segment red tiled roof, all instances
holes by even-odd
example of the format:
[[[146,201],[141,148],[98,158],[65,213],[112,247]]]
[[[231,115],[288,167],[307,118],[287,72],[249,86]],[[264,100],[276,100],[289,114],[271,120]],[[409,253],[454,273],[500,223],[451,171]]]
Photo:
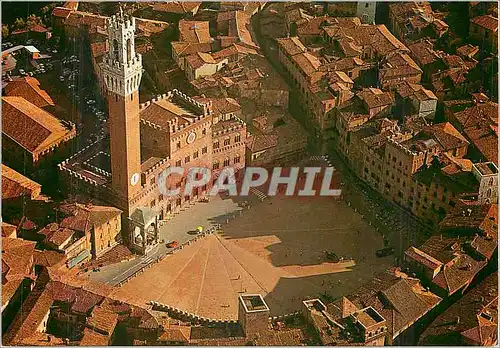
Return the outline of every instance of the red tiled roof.
[[[34,263],[41,266],[46,267],[52,267],[58,265],[62,265],[65,260],[66,260],[66,256],[63,254],[55,251],[49,250],[35,250],[34,257]]]
[[[60,247],[75,234],[75,231],[65,228],[58,228],[57,230],[52,233],[49,237],[47,241],[59,248]]]
[[[10,199],[19,197],[25,195],[32,199],[36,199],[40,195],[41,191],[41,185],[35,182],[3,164],[2,165],[2,199]]]
[[[107,43],[105,42],[93,42],[95,43],[91,43],[90,47],[92,56],[95,58],[99,57],[107,53],[108,51]]]
[[[434,51],[433,47],[433,43],[427,40],[422,40],[422,41],[411,44],[407,47],[411,50],[411,55],[415,58],[420,65],[427,65],[432,63],[438,59],[438,54]]]
[[[161,342],[176,342],[189,343],[190,338],[191,334],[191,327],[189,326],[171,325],[163,330],[164,331],[158,340]]]
[[[72,11],[72,10],[67,8],[61,7],[55,7],[52,12],[52,16],[57,17],[63,18],[67,18]]]
[[[410,247],[409,249],[405,251],[405,255],[410,258],[428,268],[432,270],[434,270],[443,265],[440,261],[414,247]]]
[[[275,147],[278,143],[278,136],[274,134],[261,134],[263,135],[256,134],[258,135],[253,135],[248,138],[247,139],[247,147],[253,152],[257,152],[269,149]]]
[[[178,57],[181,57],[193,54],[199,52],[210,52],[212,49],[212,44],[210,43],[199,43],[177,42],[171,42],[172,48]]]
[[[87,320],[87,325],[94,330],[102,334],[110,336],[112,335],[118,321],[118,314],[114,313],[114,312],[107,309],[102,308],[99,306],[95,306],[90,316]]]
[[[48,32],[49,30],[41,25],[37,24],[35,24],[29,28],[30,31],[42,33]]]
[[[79,344],[81,346],[108,346],[110,342],[109,343],[110,339],[111,338],[106,335],[101,334],[91,329],[85,327],[83,336]]]
[[[31,272],[30,266],[31,264],[36,243],[18,238],[10,238],[2,237],[2,307],[12,298],[25,276],[30,276]],[[3,282],[5,278],[6,283]]]
[[[431,135],[444,149],[446,151],[460,147],[467,146],[469,143],[461,133],[452,126],[449,122],[435,124],[431,126],[423,127],[422,131]]]
[[[486,15],[477,17],[471,19],[471,23],[482,27],[491,31],[496,32],[498,31],[498,18],[495,17],[491,15]]]
[[[67,204],[60,207],[62,212],[72,215],[65,218],[61,221],[60,226],[63,227],[78,231],[85,232],[89,231],[91,228],[100,226],[114,218],[120,215],[122,211],[116,208],[108,206],[103,206],[91,205],[87,206],[77,203],[72,204]]]
[[[47,92],[41,89],[39,81],[35,78],[31,77],[25,77],[23,78],[15,79],[9,82],[5,88],[5,94],[8,96],[14,96],[21,97],[29,101],[33,104],[41,108],[48,106],[54,106],[55,104],[51,97],[47,93]]]
[[[302,43],[299,38],[295,36],[296,37],[285,38],[281,38],[277,39],[278,43],[284,50],[289,56],[293,56],[297,54],[306,52],[306,48],[305,47]]]
[[[39,108],[21,97],[2,97],[2,130],[3,134],[13,140],[27,151],[31,153],[41,151],[59,143],[76,131],[74,130],[69,130],[57,119],[49,113]]]
[[[2,222],[2,237],[16,238],[17,236],[17,227],[8,223],[4,222]]]
[[[180,41],[192,43],[210,43],[211,39],[209,31],[209,21],[196,21],[180,20],[178,25],[180,34]]]

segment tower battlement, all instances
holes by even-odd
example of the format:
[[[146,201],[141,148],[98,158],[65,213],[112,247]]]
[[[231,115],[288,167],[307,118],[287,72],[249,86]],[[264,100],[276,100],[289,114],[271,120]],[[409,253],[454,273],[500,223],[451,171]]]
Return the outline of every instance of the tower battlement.
[[[105,27],[108,37],[110,48],[107,54],[101,63],[101,69],[103,73],[103,78],[108,91],[124,96],[132,94],[138,90],[142,74],[142,56],[135,51],[135,18],[130,16],[124,15],[121,10],[120,13],[107,19]]]

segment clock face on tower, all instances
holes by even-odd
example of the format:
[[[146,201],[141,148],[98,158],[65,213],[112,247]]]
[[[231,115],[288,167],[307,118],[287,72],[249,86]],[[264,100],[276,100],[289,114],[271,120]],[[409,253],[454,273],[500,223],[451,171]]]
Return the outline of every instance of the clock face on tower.
[[[135,186],[139,181],[139,177],[140,179],[139,173],[134,173],[131,178],[130,182],[132,186]]]
[[[196,134],[195,132],[191,132],[188,136],[187,139],[187,143],[190,144],[196,140]]]

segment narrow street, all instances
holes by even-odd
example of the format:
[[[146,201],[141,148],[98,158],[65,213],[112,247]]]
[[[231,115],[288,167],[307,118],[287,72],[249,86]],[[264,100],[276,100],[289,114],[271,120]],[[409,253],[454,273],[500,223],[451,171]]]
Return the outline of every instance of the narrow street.
[[[335,167],[340,170],[345,180],[344,186],[342,188],[345,200],[364,216],[384,237],[388,246],[394,247],[396,259],[402,260],[405,251],[409,246],[422,244],[432,233],[432,229],[424,225],[409,213],[404,211],[393,203],[387,201],[377,192],[362,181],[354,174],[332,146],[328,146],[328,154]],[[253,30],[264,54],[276,71],[281,75],[288,85],[290,90],[289,105],[289,112],[303,127],[305,121],[299,94],[289,77],[279,63],[278,48],[275,41],[263,37],[260,32],[259,21],[260,11],[252,20]],[[319,151],[312,140],[312,136],[310,136],[309,152],[313,155]]]

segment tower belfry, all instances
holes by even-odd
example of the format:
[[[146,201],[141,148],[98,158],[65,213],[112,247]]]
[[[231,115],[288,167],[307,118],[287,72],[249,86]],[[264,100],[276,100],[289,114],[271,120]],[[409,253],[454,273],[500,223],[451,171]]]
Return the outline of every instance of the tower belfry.
[[[135,31],[135,18],[125,15],[121,11],[117,16],[113,16],[107,20],[106,27],[110,48],[101,65],[102,75],[107,88],[109,111],[110,155],[111,161],[112,187],[122,203],[120,208],[128,210],[130,201],[141,188],[140,129],[139,106],[139,99],[138,90],[142,74],[142,56],[135,51],[134,35]]]

